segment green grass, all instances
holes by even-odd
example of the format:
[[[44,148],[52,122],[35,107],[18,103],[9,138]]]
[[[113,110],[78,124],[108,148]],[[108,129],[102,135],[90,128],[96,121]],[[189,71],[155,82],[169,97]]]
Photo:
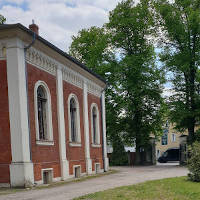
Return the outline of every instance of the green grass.
[[[139,184],[130,186],[126,186],[112,189],[101,192],[99,192],[74,199],[75,200],[200,200],[200,183],[192,182],[188,180],[187,181],[187,177],[180,177],[178,178],[171,178],[153,181],[149,181],[144,183]]]

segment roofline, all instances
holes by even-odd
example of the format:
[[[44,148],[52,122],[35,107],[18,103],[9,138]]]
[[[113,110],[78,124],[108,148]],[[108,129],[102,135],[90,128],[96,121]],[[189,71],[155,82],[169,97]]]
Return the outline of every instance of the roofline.
[[[36,34],[36,39],[38,39],[38,40],[54,50],[58,53],[71,61],[76,64],[80,67],[94,76],[106,84],[106,80],[102,77],[87,67],[82,63],[76,59],[72,57],[68,54],[57,47],[40,36]],[[16,28],[18,28],[24,31],[30,35],[32,36],[33,35],[33,31],[27,28],[21,24],[19,23],[15,24],[1,24],[0,26],[0,30]]]

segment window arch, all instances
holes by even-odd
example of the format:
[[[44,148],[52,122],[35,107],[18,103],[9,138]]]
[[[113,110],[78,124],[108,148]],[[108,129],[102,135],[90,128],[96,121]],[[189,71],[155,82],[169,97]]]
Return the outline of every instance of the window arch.
[[[79,104],[77,96],[73,94],[70,94],[68,100],[68,110],[69,128],[69,139],[71,143],[81,143],[80,126],[80,117]]]
[[[35,111],[36,131],[36,143],[40,144],[41,142],[47,144],[47,145],[52,144],[53,144],[53,134],[52,119],[51,102],[51,98],[49,89],[46,83],[42,81],[38,81],[35,85],[34,95],[35,97]]]
[[[97,145],[95,144],[99,145],[100,143],[100,137],[99,122],[99,112],[98,107],[94,102],[91,106],[91,130],[92,140],[92,144]]]

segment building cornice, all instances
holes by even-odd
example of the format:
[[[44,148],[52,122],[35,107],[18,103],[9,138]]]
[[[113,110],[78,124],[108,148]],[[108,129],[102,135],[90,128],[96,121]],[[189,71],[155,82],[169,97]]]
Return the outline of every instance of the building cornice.
[[[56,75],[56,71],[58,64],[52,59],[48,56],[37,50],[33,48],[29,48],[26,53],[26,61],[31,64],[49,73],[53,75]]]
[[[34,66],[51,74],[52,75],[56,76],[57,67],[58,69],[59,67],[62,71],[63,75],[63,80],[73,85],[82,89],[83,89],[83,85],[84,81],[86,82],[88,90],[88,93],[90,93],[98,97],[100,97],[103,88],[99,86],[94,82],[83,76],[77,72],[73,70],[67,66],[62,64],[51,58],[45,54],[40,51],[35,49],[36,48],[31,47],[31,48],[27,50],[26,55],[26,61]]]

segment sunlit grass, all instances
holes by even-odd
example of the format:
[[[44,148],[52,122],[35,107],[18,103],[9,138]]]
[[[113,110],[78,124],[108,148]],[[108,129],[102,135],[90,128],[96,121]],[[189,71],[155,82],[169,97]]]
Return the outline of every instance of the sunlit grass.
[[[105,191],[87,195],[79,198],[76,198],[76,200],[200,200],[200,183],[199,183],[188,181],[186,177],[181,177],[177,178],[171,178],[153,181],[149,181],[144,183],[130,186],[126,186],[108,190]]]

